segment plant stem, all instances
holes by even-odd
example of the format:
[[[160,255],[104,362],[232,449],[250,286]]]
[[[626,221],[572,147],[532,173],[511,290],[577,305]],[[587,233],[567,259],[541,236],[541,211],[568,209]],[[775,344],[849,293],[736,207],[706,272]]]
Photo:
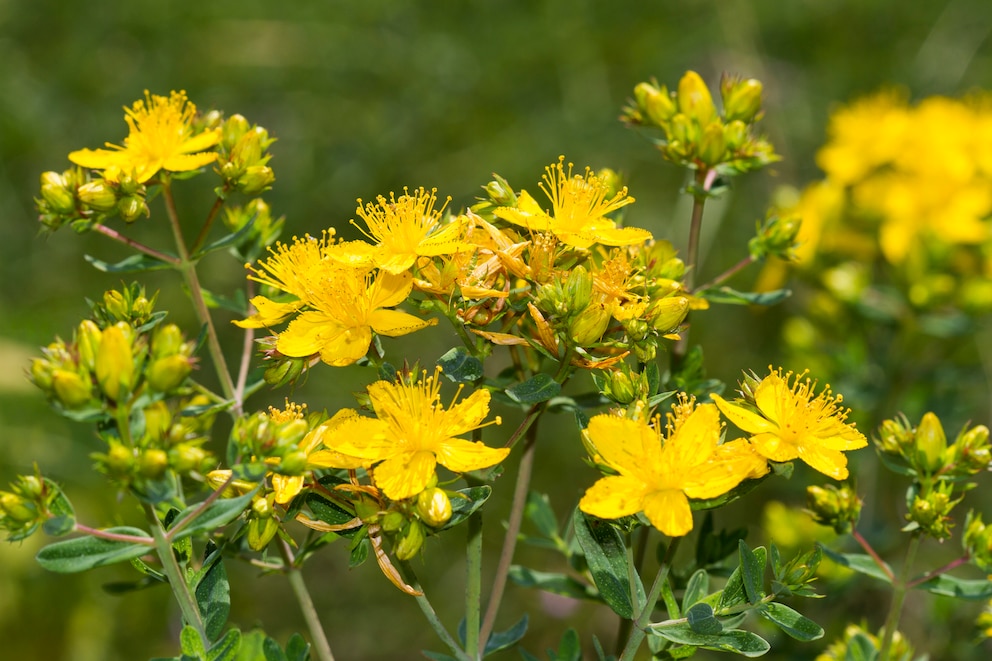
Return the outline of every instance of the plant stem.
[[[203,246],[218,212],[223,207],[225,200],[218,196],[212,206],[196,240],[192,246],[191,253],[196,254]]]
[[[242,402],[237,399],[234,387],[219,340],[196,273],[195,262],[191,261],[185,242],[171,190],[171,183],[167,177],[162,180],[163,192],[166,208],[179,256],[179,263],[175,266],[181,273],[187,286],[199,322],[206,327],[208,348],[225,397],[232,402],[232,413],[238,417],[242,411]]]
[[[703,214],[706,198],[705,194],[697,192],[693,194],[693,205],[691,215],[685,266],[686,270],[683,285],[687,292],[693,292],[696,272],[699,266],[699,246]],[[689,329],[688,327],[681,333],[681,339],[676,342],[672,349],[671,358],[672,370],[675,371],[679,369],[688,351],[688,341]],[[712,182],[707,174],[712,171],[702,170],[695,171],[695,184],[697,188],[707,191]]]
[[[720,285],[734,275],[757,261],[753,257],[749,255],[727,270],[710,281],[696,288],[697,291],[702,291]]]
[[[192,593],[175,556],[172,545],[166,535],[161,522],[152,505],[146,503],[144,506],[146,517],[149,521],[157,554],[162,564],[163,572],[167,577],[171,589],[178,603],[186,624],[193,627],[197,632],[205,649],[209,649],[211,642],[207,636],[199,607]]]
[[[470,515],[467,524],[466,564],[466,594],[465,609],[466,625],[465,650],[472,659],[482,659],[481,651],[484,647],[484,643],[480,645],[481,578],[482,566],[482,549],[483,529],[481,512],[477,511]]]
[[[682,537],[677,537],[672,539],[657,575],[648,593],[646,602],[635,621],[627,643],[619,657],[619,661],[632,661],[646,634],[646,628],[663,587],[667,583],[671,565]]]
[[[884,627],[884,636],[878,657],[879,661],[889,661],[893,639],[900,619],[901,613],[908,588],[908,579],[922,538],[920,534],[914,533],[911,538],[904,563],[899,576],[893,583],[893,592],[888,615]]]
[[[965,554],[940,568],[929,572],[907,583],[907,588],[911,589],[934,578],[950,571],[961,565],[966,563],[971,559],[969,554]]]
[[[856,529],[852,529],[851,534],[859,544],[872,558],[879,567],[886,575],[890,581],[895,581],[895,575],[886,563],[881,558],[868,542]]]
[[[420,608],[437,635],[444,642],[459,661],[475,661],[465,653],[444,626],[423,590],[414,572],[408,562],[401,560],[400,565],[403,569],[409,583],[414,588],[420,593],[415,598]]]
[[[492,632],[505,588],[523,518],[527,497],[529,490],[534,460],[537,432],[537,424],[530,424],[526,430],[525,443],[519,466],[506,533],[498,562],[491,593],[481,627],[479,638],[483,647]],[[534,406],[531,411],[537,410],[543,411],[543,406]],[[534,421],[538,416],[534,415]]]
[[[173,537],[210,506],[214,502],[215,502],[228,487],[234,478],[233,472],[219,488],[212,493],[192,511],[174,524],[166,534],[167,540],[171,542]]]
[[[334,657],[323,627],[320,621],[300,569],[295,564],[295,559],[289,546],[285,540],[280,539],[279,547],[285,561],[285,571],[286,575],[305,620],[310,633],[316,656],[319,661],[334,661]]]
[[[74,531],[107,540],[127,543],[142,544],[150,546],[155,546],[155,539],[133,535],[128,535],[108,532],[100,529],[95,529],[77,522],[74,526]]]
[[[236,401],[243,402],[245,397],[245,389],[247,381],[247,377],[251,366],[251,359],[254,347],[255,329],[251,328],[246,328],[244,332],[241,357],[237,380],[235,386],[235,397]],[[249,301],[254,297],[256,288],[254,281],[247,280],[246,294]]]
[[[174,256],[158,251],[132,239],[111,228],[98,223],[93,226],[93,230],[134,249],[144,254],[177,267],[179,266],[180,260]]]

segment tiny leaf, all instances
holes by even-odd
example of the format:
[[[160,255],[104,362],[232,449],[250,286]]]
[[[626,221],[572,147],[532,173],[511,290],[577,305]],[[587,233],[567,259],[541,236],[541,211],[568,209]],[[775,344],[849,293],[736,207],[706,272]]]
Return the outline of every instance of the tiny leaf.
[[[757,553],[750,550],[744,540],[739,540],[739,546],[740,564],[745,591],[749,603],[756,604],[764,597],[763,585],[766,560],[764,553],[761,553],[760,561]],[[764,548],[758,547],[763,552]]]
[[[501,650],[508,648],[520,641],[526,633],[528,626],[528,616],[525,614],[516,624],[504,631],[493,633],[485,644],[484,657]]]
[[[465,347],[457,347],[450,350],[438,359],[437,364],[442,370],[443,376],[456,383],[475,383],[484,376],[483,363],[477,358],[469,354]]]
[[[706,635],[713,635],[721,633],[724,627],[714,615],[713,607],[705,603],[697,603],[686,611],[685,616],[689,625],[693,632]]]
[[[96,269],[106,273],[124,273],[143,272],[171,268],[172,264],[144,254],[134,254],[116,263],[112,264],[88,255],[84,255],[84,259],[92,265]],[[172,254],[167,256],[175,258]]]
[[[539,373],[528,380],[514,385],[506,389],[506,395],[515,402],[525,405],[531,405],[549,400],[559,394],[561,390],[560,384],[547,374]]]

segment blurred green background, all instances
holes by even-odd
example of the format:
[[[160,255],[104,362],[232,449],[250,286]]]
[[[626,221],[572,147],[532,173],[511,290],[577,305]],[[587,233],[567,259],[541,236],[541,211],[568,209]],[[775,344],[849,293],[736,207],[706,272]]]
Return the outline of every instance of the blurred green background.
[[[239,112],[279,138],[272,149],[277,182],[267,201],[288,218],[286,236],[347,225],[359,196],[366,199],[408,186],[434,186],[458,208],[470,203],[495,170],[516,186],[534,189],[543,167],[562,154],[579,166],[611,167],[625,172],[635,199],[626,221],[684,246],[688,214],[681,171],[662,162],[645,139],[616,119],[636,83],[654,77],[672,87],[686,69],[697,69],[714,88],[722,71],[760,78],[767,92],[764,128],[785,160],[766,171],[743,178],[723,201],[708,208],[703,248],[710,276],[736,261],[777,186],[801,186],[818,176],[813,157],[832,107],[885,85],[904,85],[915,99],[930,94],[957,95],[992,82],[992,2],[970,0],[899,3],[876,0],[597,2],[585,0],[419,3],[383,0],[276,3],[259,0],[63,2],[59,0],[0,0],[0,364],[0,481],[38,464],[67,488],[83,520],[94,525],[114,524],[114,504],[86,458],[97,446],[83,427],[55,417],[23,376],[22,366],[57,333],[66,336],[87,310],[84,300],[121,283],[118,277],[97,272],[82,259],[83,252],[110,260],[124,255],[100,236],[76,236],[68,229],[40,239],[32,201],[41,171],[65,169],[68,151],[123,139],[122,107],[150,92],[184,89],[200,108]],[[128,567],[66,577],[46,574],[32,562],[40,536],[16,546],[0,545],[0,657],[60,661],[130,660],[174,652],[178,618],[165,589],[111,597],[99,586],[129,577]],[[318,607],[340,659],[412,659],[415,649],[442,647],[420,622],[416,606],[379,577],[373,562],[349,572],[344,549],[332,549],[307,569]],[[709,372],[732,383],[741,371],[775,363],[780,313],[728,310],[720,327],[704,329],[709,350]],[[303,627],[283,580],[246,570],[234,578],[235,621],[245,629],[260,621],[280,640]],[[462,576],[459,555],[443,544],[433,544],[424,560],[426,581],[439,595],[442,618],[457,620]],[[592,476],[578,459],[561,462],[551,448],[543,450],[556,508],[567,512]],[[964,630],[942,628],[937,601],[938,617],[921,633],[956,659],[989,657]],[[304,394],[313,407],[350,405],[348,384],[332,373],[310,380]],[[611,641],[615,622],[603,610],[584,605],[564,622]],[[511,586],[502,627],[520,610],[556,612],[561,605]],[[218,290],[237,286],[244,274],[236,263],[207,264],[209,285]],[[536,626],[524,645],[535,653],[554,645],[563,623]],[[182,296],[173,279],[157,278],[163,309],[177,308]],[[876,625],[884,602],[873,592],[856,600]],[[407,345],[429,363],[444,348]],[[813,658],[814,644],[776,658]],[[909,608],[928,609],[936,603],[920,596]],[[570,442],[575,440],[570,420],[558,420]],[[240,336],[224,329],[234,356]],[[192,328],[192,318],[178,311],[171,318]],[[184,208],[202,210],[203,199],[186,199]],[[524,558],[539,564],[544,556],[524,550]],[[134,231],[153,237],[155,229],[137,224]]]

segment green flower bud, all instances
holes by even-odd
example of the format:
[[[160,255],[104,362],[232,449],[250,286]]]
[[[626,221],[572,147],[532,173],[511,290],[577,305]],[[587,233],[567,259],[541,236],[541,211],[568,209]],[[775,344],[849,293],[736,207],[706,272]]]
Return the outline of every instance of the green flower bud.
[[[121,193],[125,196],[131,196],[136,195],[140,192],[144,192],[144,188],[140,181],[133,176],[131,172],[122,172],[119,177],[117,182]]]
[[[33,358],[29,372],[30,379],[35,385],[47,394],[50,394],[53,386],[53,374],[54,368],[50,361],[40,358]]]
[[[680,146],[682,150],[686,152],[696,144],[699,133],[699,130],[684,113],[678,113],[672,119],[667,130],[667,134],[670,142],[673,146]]]
[[[404,561],[412,559],[421,549],[425,540],[425,534],[422,524],[415,520],[410,522],[409,526],[394,548],[394,552],[397,559]]]
[[[940,421],[934,413],[928,412],[923,417],[915,433],[917,467],[923,472],[932,474],[944,467],[943,454],[947,446],[946,436]]]
[[[126,398],[134,384],[135,374],[131,338],[133,334],[133,329],[123,321],[118,323],[103,330],[100,346],[97,355],[95,372],[100,388],[107,397],[115,401]]]
[[[125,222],[129,223],[133,222],[143,215],[147,217],[150,216],[150,210],[142,197],[135,195],[130,195],[121,198],[118,203],[118,213]]]
[[[716,109],[709,90],[699,74],[693,71],[688,71],[679,82],[677,95],[679,111],[695,122],[696,126],[708,126],[717,116]]]
[[[174,354],[152,361],[146,372],[146,381],[154,391],[165,393],[171,391],[181,385],[192,370],[192,364],[189,358],[179,354]]]
[[[88,376],[64,369],[56,369],[52,374],[52,387],[56,398],[67,410],[81,407],[91,400],[93,393],[92,382]]]
[[[724,144],[729,151],[735,152],[743,146],[747,140],[748,136],[747,124],[739,120],[733,120],[727,122],[724,127]]]
[[[181,353],[185,348],[185,344],[182,332],[177,325],[171,323],[159,326],[156,330],[151,345],[151,355],[154,359]]]
[[[95,370],[96,358],[102,338],[102,332],[95,322],[91,320],[85,320],[80,323],[77,329],[75,338],[77,351],[79,358],[80,365],[91,371]]]
[[[593,278],[583,266],[579,265],[574,268],[570,271],[566,281],[564,289],[565,299],[564,303],[567,311],[574,314],[582,311],[590,304],[593,287]]]
[[[684,296],[670,296],[652,302],[647,314],[652,327],[659,332],[667,332],[676,328],[685,318],[689,311],[689,299]]]
[[[54,213],[66,215],[75,213],[76,208],[74,193],[69,189],[69,185],[64,176],[56,172],[49,171],[41,174],[41,195],[49,210]]]
[[[962,499],[952,499],[953,485],[945,482],[939,484],[934,488],[915,497],[906,516],[907,520],[911,522],[907,529],[920,528],[927,534],[938,540],[950,538],[952,521],[949,515],[954,506]]]
[[[725,76],[721,83],[721,93],[724,109],[724,116],[728,121],[739,120],[745,123],[753,122],[761,109],[763,87],[761,82],[755,79],[740,80]]]
[[[912,447],[914,440],[914,433],[905,419],[890,419],[884,421],[879,429],[878,437],[875,441],[879,449],[883,452],[894,455],[905,455]]]
[[[807,488],[807,510],[818,524],[832,526],[838,534],[844,534],[850,531],[859,518],[862,504],[860,500],[848,484],[843,484],[839,487],[830,484],[825,487],[811,486]]]
[[[586,347],[598,342],[609,325],[611,318],[611,312],[603,303],[596,303],[588,306],[576,317],[571,322],[568,329],[569,336],[576,345]]]
[[[88,207],[99,212],[108,212],[113,210],[117,204],[117,197],[114,189],[101,179],[84,184],[78,188],[78,194],[81,201]]]
[[[307,359],[281,358],[268,366],[263,375],[265,382],[274,387],[279,387],[295,381],[305,370],[307,365]]]
[[[39,513],[36,505],[22,497],[9,492],[0,492],[0,509],[6,517],[17,523],[17,527],[23,527],[38,520]]]
[[[199,446],[191,443],[182,443],[172,448],[168,452],[170,466],[178,473],[185,475],[192,472],[202,472],[204,465],[210,458],[209,453]]]
[[[299,475],[303,474],[307,467],[308,459],[306,452],[297,448],[285,453],[280,462],[277,469],[280,474],[287,475]]]
[[[246,132],[250,130],[250,125],[246,118],[239,114],[234,114],[225,121],[222,128],[222,133],[221,144],[228,150],[232,150]]]
[[[971,511],[966,517],[965,530],[962,540],[963,547],[974,563],[985,572],[992,572],[992,527],[983,523],[981,514]]]
[[[513,189],[503,177],[494,174],[495,179],[485,186],[485,190],[491,201],[498,206],[516,207],[517,203],[517,197]]]
[[[161,477],[167,469],[169,465],[169,459],[167,454],[164,450],[156,448],[150,448],[142,452],[138,459],[138,470],[142,477],[149,479],[155,479]]]
[[[394,532],[400,529],[405,523],[407,519],[401,512],[395,510],[391,510],[382,517],[380,525],[383,530],[387,532]]]
[[[244,173],[237,179],[237,188],[243,193],[247,195],[257,195],[269,189],[271,185],[275,180],[274,172],[270,167],[262,165],[254,165],[246,168]]]
[[[379,503],[372,499],[367,497],[359,497],[354,502],[356,516],[365,523],[372,523],[377,522],[380,516],[380,508]]]
[[[262,551],[275,536],[279,528],[279,520],[273,516],[264,517],[252,516],[249,521],[247,531],[246,538],[249,548],[255,551]],[[259,500],[264,501],[267,499],[257,499],[256,504]]]
[[[972,474],[985,470],[989,467],[992,456],[990,449],[989,439],[990,433],[988,428],[984,425],[979,425],[962,433],[956,441],[955,445],[958,459],[966,470]]]
[[[650,123],[659,126],[664,126],[677,112],[674,102],[666,87],[659,88],[649,83],[643,82],[637,85],[634,90],[635,99],[640,110]]]
[[[435,487],[423,490],[417,497],[417,512],[422,521],[435,528],[439,528],[448,522],[452,515],[452,508],[450,500],[444,490]]]
[[[724,134],[724,128],[718,119],[707,125],[702,134],[697,151],[699,159],[708,167],[712,167],[722,162],[726,150]]]
[[[273,503],[266,497],[257,497],[253,500],[251,508],[253,516],[264,519],[273,517],[274,511]]]
[[[99,457],[104,467],[108,474],[119,479],[125,478],[131,475],[135,462],[135,457],[133,451],[126,447],[122,443],[115,441],[111,441],[106,454]]]

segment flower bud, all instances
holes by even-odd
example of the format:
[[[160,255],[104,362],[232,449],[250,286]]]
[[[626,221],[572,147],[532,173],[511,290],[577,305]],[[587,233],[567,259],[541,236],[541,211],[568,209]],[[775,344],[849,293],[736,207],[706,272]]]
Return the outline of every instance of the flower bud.
[[[20,527],[33,522],[39,518],[39,513],[35,504],[24,498],[15,494],[8,492],[0,492],[0,511]]]
[[[199,446],[191,443],[182,443],[172,448],[168,452],[170,466],[178,473],[185,475],[192,472],[200,472],[210,457],[209,453]]]
[[[273,503],[267,497],[257,497],[253,500],[251,508],[252,510],[252,515],[263,519],[272,517],[274,513]]]
[[[844,484],[839,487],[830,484],[825,487],[811,486],[807,488],[807,510],[818,524],[832,526],[839,535],[849,532],[860,516],[861,506],[861,501],[848,484]]]
[[[382,517],[380,525],[383,530],[387,532],[394,532],[399,530],[406,523],[406,517],[401,512],[394,510],[388,512]]]
[[[517,197],[513,189],[503,177],[494,174],[495,179],[485,186],[485,190],[491,201],[498,206],[516,207],[517,203]]]
[[[64,176],[56,172],[49,171],[41,174],[41,195],[49,210],[57,214],[72,214],[76,211],[75,198]]]
[[[95,180],[82,185],[78,189],[78,194],[81,201],[89,208],[99,212],[108,212],[114,209],[117,204],[117,197],[114,189],[102,180]]]
[[[707,125],[702,133],[697,151],[698,158],[708,167],[712,167],[722,162],[726,151],[724,133],[724,129],[718,119]]]
[[[30,380],[39,388],[47,394],[49,394],[53,386],[53,374],[54,368],[50,361],[40,358],[33,358],[29,372]]]
[[[127,223],[133,222],[143,215],[147,217],[150,215],[150,210],[142,197],[135,195],[128,195],[120,199],[118,203],[118,212],[121,218]]]
[[[985,572],[992,572],[992,527],[983,523],[980,513],[969,512],[966,520],[962,543],[965,550],[975,564]]]
[[[151,346],[151,356],[154,358],[159,358],[176,354],[184,350],[185,346],[183,334],[177,325],[170,323],[158,327],[155,332]]]
[[[724,109],[724,115],[727,121],[739,120],[745,123],[753,123],[761,108],[763,87],[761,82],[755,79],[740,80],[726,77],[721,82],[721,93]]]
[[[75,339],[79,362],[85,368],[91,371],[95,370],[96,359],[102,336],[102,332],[95,322],[91,320],[83,320],[77,328]]]
[[[123,321],[118,323],[103,330],[101,341],[96,360],[96,377],[102,391],[111,400],[118,401],[129,394],[134,383],[134,366],[131,337],[133,333],[133,329]]]
[[[667,332],[676,328],[685,318],[689,310],[689,299],[684,296],[669,296],[652,302],[648,312],[648,318],[653,328],[660,332]]]
[[[155,479],[162,476],[168,468],[169,464],[168,455],[164,450],[156,448],[151,448],[143,451],[138,459],[138,469],[140,474],[144,477],[150,479]]]
[[[949,515],[954,506],[960,502],[961,498],[952,500],[953,485],[945,482],[937,484],[937,487],[915,496],[906,517],[910,524],[908,529],[919,528],[929,535],[938,540],[949,538],[952,521]]]
[[[134,468],[135,458],[133,451],[126,447],[121,443],[117,441],[111,441],[106,454],[98,457],[109,475],[121,479],[129,476]]]
[[[93,394],[93,387],[89,377],[66,369],[56,369],[52,374],[52,387],[59,402],[67,409],[79,408],[89,402]]]
[[[284,454],[278,466],[278,472],[283,475],[302,475],[306,469],[308,461],[307,453],[300,449],[296,448],[290,450]]]
[[[277,533],[279,526],[279,519],[273,515],[274,511],[272,503],[273,495],[256,498],[253,502],[247,530],[246,539],[250,548],[255,551],[262,551]]]
[[[598,342],[609,325],[611,318],[611,311],[604,303],[596,303],[588,306],[576,317],[571,322],[568,329],[569,336],[576,345],[586,347]]]
[[[221,144],[227,149],[231,151],[246,132],[250,129],[250,125],[246,118],[239,114],[234,114],[223,123]]]
[[[729,151],[735,152],[741,148],[745,143],[748,137],[748,133],[746,124],[739,120],[733,120],[727,122],[724,127],[724,144]]]
[[[957,458],[963,465],[966,471],[972,474],[987,469],[992,459],[992,453],[990,449],[989,439],[990,433],[988,428],[984,425],[979,425],[962,433],[956,441]]]
[[[699,130],[684,113],[678,113],[672,119],[667,130],[667,135],[670,142],[670,146],[679,148],[683,152],[688,153],[689,148],[693,148],[696,142],[699,134]]]
[[[295,381],[305,370],[307,365],[307,359],[281,358],[276,361],[271,363],[265,370],[263,377],[266,383],[274,387],[279,387]]]
[[[146,372],[146,380],[150,387],[155,391],[164,393],[169,392],[180,386],[193,369],[190,359],[180,354],[175,354],[152,361]]]
[[[394,552],[397,559],[404,561],[412,559],[421,549],[425,540],[425,534],[422,524],[415,520],[410,522],[409,526],[394,548]]]
[[[718,116],[709,90],[699,74],[693,71],[688,71],[679,82],[677,95],[679,111],[690,119],[698,126],[707,126]]]
[[[422,521],[435,528],[445,525],[450,519],[452,515],[452,508],[450,500],[444,490],[435,487],[426,489],[417,496],[417,512]]]
[[[939,419],[931,412],[927,412],[922,419],[915,433],[917,466],[922,472],[931,474],[943,468],[943,453],[947,446],[946,436]]]
[[[880,427],[876,444],[881,451],[893,455],[906,455],[914,443],[914,433],[906,420],[902,419],[889,419],[884,421]]]
[[[268,189],[275,180],[274,172],[270,167],[262,165],[254,165],[247,168],[243,174],[237,179],[237,188],[243,193],[247,195],[257,195]]]
[[[649,83],[643,82],[637,85],[634,90],[635,99],[639,108],[650,123],[659,126],[664,126],[677,112],[674,102],[666,87],[659,88]]]

